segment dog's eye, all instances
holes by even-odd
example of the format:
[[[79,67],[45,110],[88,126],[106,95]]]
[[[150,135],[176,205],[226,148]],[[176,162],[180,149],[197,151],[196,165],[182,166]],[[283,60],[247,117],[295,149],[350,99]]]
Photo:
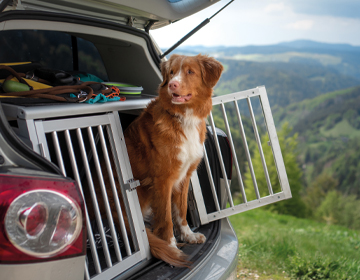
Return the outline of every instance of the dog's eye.
[[[194,72],[193,71],[189,69],[187,72],[187,74],[193,74]]]
[[[173,70],[171,70],[170,73],[170,75],[173,75]]]

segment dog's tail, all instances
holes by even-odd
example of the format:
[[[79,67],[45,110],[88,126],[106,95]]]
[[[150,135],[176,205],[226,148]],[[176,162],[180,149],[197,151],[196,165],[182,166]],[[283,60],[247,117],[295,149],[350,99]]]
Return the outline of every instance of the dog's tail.
[[[174,247],[169,246],[169,244],[165,241],[154,235],[150,229],[146,228],[149,243],[151,252],[154,257],[160,259],[169,264],[176,267],[190,267],[191,262],[190,262],[186,260],[186,256],[181,250]]]

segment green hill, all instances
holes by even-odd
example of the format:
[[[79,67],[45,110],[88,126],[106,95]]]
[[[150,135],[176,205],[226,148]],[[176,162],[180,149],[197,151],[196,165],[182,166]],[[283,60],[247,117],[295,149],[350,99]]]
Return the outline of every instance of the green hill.
[[[282,108],[278,108],[278,110],[274,115],[274,119],[276,123],[282,123],[285,119],[291,126],[296,127],[295,132],[301,132],[307,129],[305,126],[309,121],[314,122],[318,120],[323,120],[335,113],[343,113],[349,109],[359,109],[360,87],[353,88],[349,88],[331,92],[309,99],[304,100],[300,102],[294,103]]]
[[[332,92],[304,101],[292,104],[284,108],[280,108],[274,115],[275,123],[280,124],[286,121],[294,128],[293,132],[299,135],[300,160],[303,168],[307,185],[309,185],[319,174],[324,173],[331,174],[332,177],[338,180],[338,190],[345,194],[354,194],[360,197],[360,91],[360,87],[357,87],[348,89]]]
[[[252,88],[265,83],[277,128],[281,128],[283,122],[288,121],[294,132],[299,134],[299,161],[303,169],[305,186],[309,186],[319,174],[326,173],[338,181],[338,190],[346,195],[353,194],[360,198],[360,138],[360,86],[350,88],[348,87],[359,85],[359,81],[353,78],[342,75],[321,65],[308,65],[292,63],[259,62],[228,60],[221,60],[226,70],[215,89],[215,94],[220,95]],[[246,102],[239,103],[239,107],[246,117],[248,111]],[[254,106],[255,114],[260,114],[259,106]],[[230,120],[233,114],[229,108]]]
[[[265,85],[269,96],[269,100],[272,107],[273,111],[279,110],[280,108],[296,102],[315,97],[328,92],[360,85],[360,81],[354,78],[342,75],[333,70],[321,65],[309,65],[293,63],[267,62],[257,62],[220,59],[226,69],[215,89],[216,96],[248,89],[261,85]]]
[[[336,187],[343,195],[355,195],[360,199],[360,47],[343,44],[329,44],[302,40],[264,46],[227,47],[222,46],[208,47],[199,46],[178,48],[175,52],[191,55],[202,53],[214,56],[223,63],[225,70],[215,89],[215,95],[221,95],[265,85],[277,128],[280,129],[286,120],[293,129],[293,133],[298,133],[299,163],[302,168],[305,187],[312,187],[317,178],[324,175],[333,180]],[[247,102],[239,102],[239,106],[243,116],[248,116]],[[235,115],[231,108],[227,108],[229,121],[236,122]],[[260,116],[260,107],[253,104],[255,115]],[[246,165],[242,155],[238,155],[241,167]],[[215,118],[221,119],[221,112],[214,112]],[[235,142],[241,143],[240,136],[235,134]],[[251,127],[246,125],[246,129],[251,130]]]

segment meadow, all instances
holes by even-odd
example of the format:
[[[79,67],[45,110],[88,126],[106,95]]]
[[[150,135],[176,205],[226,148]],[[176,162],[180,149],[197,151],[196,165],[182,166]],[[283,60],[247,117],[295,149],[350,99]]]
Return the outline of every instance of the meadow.
[[[255,209],[229,218],[238,237],[239,243],[239,259],[237,273],[237,279],[257,279],[261,280],[268,279],[295,279],[304,280],[317,279],[356,280],[360,279],[360,231],[351,230],[341,226],[329,225],[311,220],[273,213],[262,209]]]

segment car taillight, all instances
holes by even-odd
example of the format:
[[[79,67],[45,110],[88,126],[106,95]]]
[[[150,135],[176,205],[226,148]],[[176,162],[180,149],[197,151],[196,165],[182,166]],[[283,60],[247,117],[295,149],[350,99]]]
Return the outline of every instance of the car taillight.
[[[84,202],[80,191],[77,185],[74,181],[64,178],[48,178],[0,175],[0,263],[19,263],[36,262],[85,255],[86,235],[84,214]]]

